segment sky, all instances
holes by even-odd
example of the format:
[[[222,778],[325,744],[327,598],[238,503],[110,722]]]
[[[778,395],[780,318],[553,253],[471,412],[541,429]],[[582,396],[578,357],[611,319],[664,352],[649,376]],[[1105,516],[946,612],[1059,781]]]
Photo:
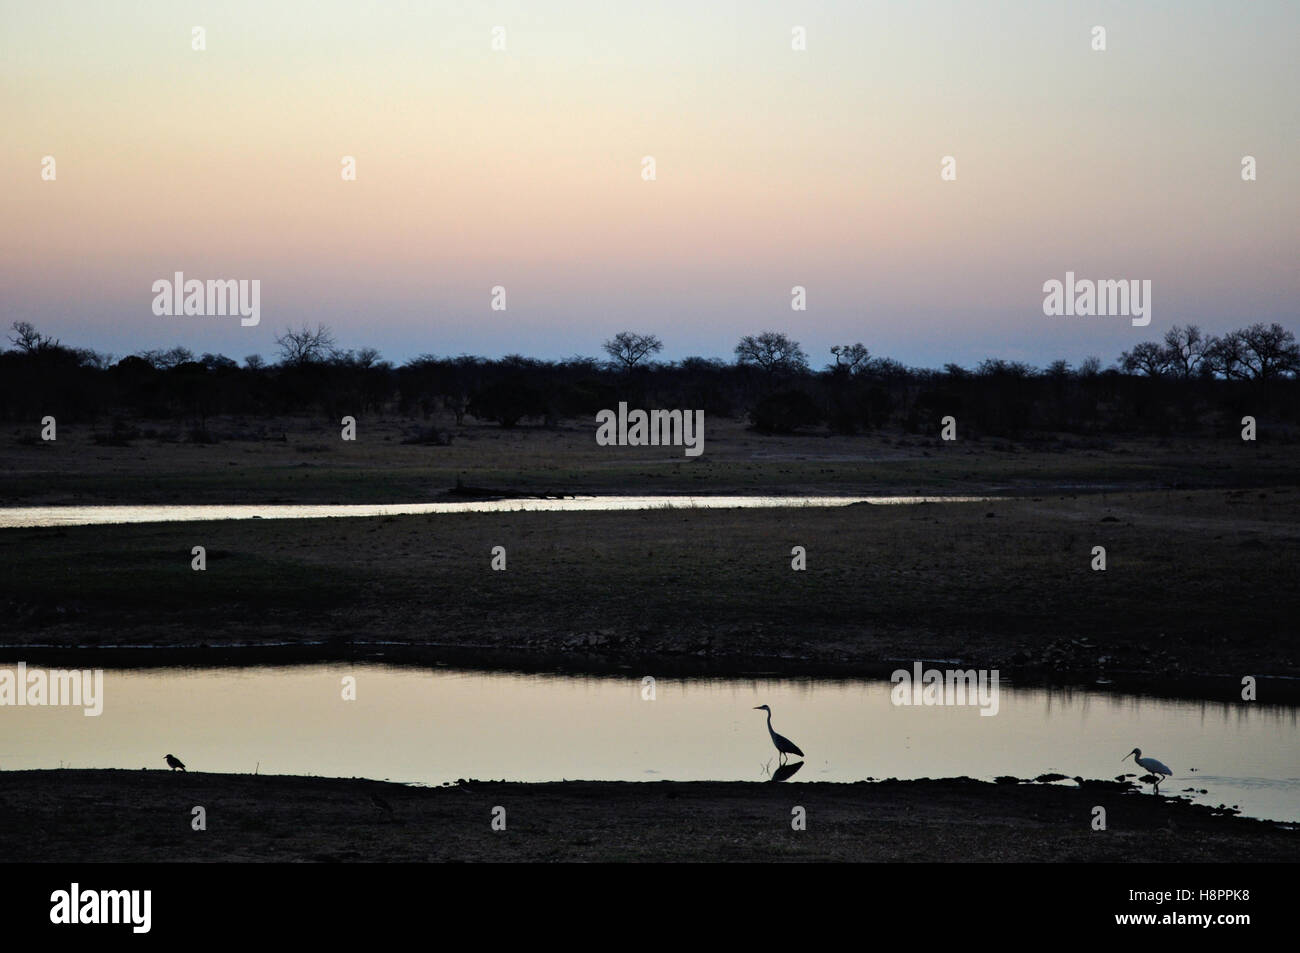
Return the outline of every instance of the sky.
[[[665,360],[697,355],[731,358],[738,337],[769,329],[789,332],[821,367],[834,344],[856,342],[911,366],[971,365],[990,355],[1038,364],[1097,355],[1108,365],[1122,351],[1189,321],[1216,333],[1262,320],[1300,331],[1300,4],[1292,2],[986,2],[544,1],[527,2],[82,2],[0,3],[0,320],[26,320],[67,343],[121,355],[181,344],[196,352],[273,356],[284,327],[324,321],[344,348],[375,347],[396,363],[419,354],[599,355],[601,341],[624,329],[659,335]],[[180,271],[188,278],[260,280],[261,323],[243,328],[237,316],[155,316],[152,283]],[[1077,277],[1152,281],[1151,324],[1135,328],[1127,317],[1044,316],[1044,281]],[[1257,180],[1242,181],[1242,156],[1256,157]],[[791,310],[793,286],[806,288],[806,311]],[[342,156],[356,157],[356,181],[342,179]],[[506,310],[492,310],[493,287],[505,287]],[[955,158],[956,179],[940,178],[943,157]],[[805,28],[806,50],[791,49],[794,27]],[[1094,50],[1094,26],[1105,27],[1106,50]],[[54,156],[56,179],[42,178],[44,156]],[[655,158],[655,180],[643,178],[643,156]],[[204,28],[205,49],[193,50],[193,27]]]

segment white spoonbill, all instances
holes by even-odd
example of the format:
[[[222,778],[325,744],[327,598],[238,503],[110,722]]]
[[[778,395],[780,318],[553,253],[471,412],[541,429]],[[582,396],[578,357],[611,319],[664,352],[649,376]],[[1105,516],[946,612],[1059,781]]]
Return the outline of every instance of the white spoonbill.
[[[1172,776],[1172,770],[1159,760],[1149,757],[1142,757],[1140,748],[1135,748],[1120,760],[1127,759],[1130,755],[1134,757],[1136,763],[1158,778],[1154,786],[1157,790],[1164,777]]]

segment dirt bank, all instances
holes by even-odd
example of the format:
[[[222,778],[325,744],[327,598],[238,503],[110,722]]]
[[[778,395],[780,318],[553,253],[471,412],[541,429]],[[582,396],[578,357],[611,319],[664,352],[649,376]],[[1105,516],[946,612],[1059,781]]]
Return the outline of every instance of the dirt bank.
[[[1013,498],[989,503],[821,508],[563,513],[491,513],[345,519],[259,520],[4,530],[0,540],[0,653],[28,661],[61,651],[80,664],[106,664],[94,647],[134,645],[133,662],[212,664],[248,657],[399,658],[482,667],[510,665],[691,674],[764,672],[886,675],[904,659],[946,659],[969,667],[998,668],[1006,679],[1171,688],[1204,697],[1239,701],[1243,676],[1260,678],[1260,702],[1295,700],[1300,683],[1293,621],[1300,616],[1300,492],[1290,486],[1267,490],[1162,491]],[[191,547],[206,546],[207,570],[191,570]],[[495,546],[506,549],[506,571],[491,569]],[[806,570],[791,569],[793,547],[805,548]],[[1106,549],[1106,571],[1093,570],[1097,546]]]
[[[720,861],[1295,861],[1300,855],[1300,833],[1275,823],[1238,818],[1108,781],[1062,786],[1029,783],[997,784],[961,779],[853,783],[583,782],[532,784],[469,781],[450,787],[416,788],[366,780],[109,770],[0,771],[0,859],[7,861]],[[1107,831],[1092,830],[1093,807],[1106,808]],[[206,831],[191,830],[194,806],[206,808]],[[505,808],[506,831],[492,831],[493,809]],[[806,810],[806,830],[791,829],[794,808]]]

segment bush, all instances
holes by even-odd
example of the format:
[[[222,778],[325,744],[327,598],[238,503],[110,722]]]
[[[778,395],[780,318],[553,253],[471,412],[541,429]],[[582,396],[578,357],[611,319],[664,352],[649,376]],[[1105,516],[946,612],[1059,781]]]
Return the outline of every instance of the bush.
[[[763,397],[751,410],[749,416],[754,428],[765,433],[790,433],[803,426],[812,426],[822,421],[822,415],[814,399],[808,393],[798,390],[786,390]]]

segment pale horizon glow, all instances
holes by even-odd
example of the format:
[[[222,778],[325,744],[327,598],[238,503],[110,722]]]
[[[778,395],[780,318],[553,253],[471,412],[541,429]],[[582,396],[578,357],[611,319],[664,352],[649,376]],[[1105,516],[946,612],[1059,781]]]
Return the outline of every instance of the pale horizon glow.
[[[666,3],[643,7],[573,0],[532,3],[156,2],[8,4],[0,13],[0,101],[7,133],[0,146],[3,324],[25,319],[66,342],[119,355],[180,344],[196,352],[274,356],[274,335],[288,325],[326,322],[342,347],[374,346],[395,363],[421,354],[599,355],[601,341],[624,328],[660,335],[666,360],[698,355],[729,358],[741,334],[785,330],[822,366],[832,344],[855,341],[912,366],[970,365],[989,355],[1031,362],[1103,360],[1185,322],[1215,333],[1261,320],[1300,330],[1300,175],[1294,155],[1300,136],[1300,7],[1285,2],[1144,4],[1085,2]],[[1137,329],[1124,318],[1045,318],[1041,285],[1072,270],[1080,277],[1151,279],[1153,323]],[[179,271],[188,277],[260,279],[263,321],[251,329],[230,318],[153,316],[151,282]],[[1257,158],[1258,182],[1240,180],[1241,156]],[[791,286],[807,287],[808,311],[790,310]],[[358,181],[341,181],[341,156],[356,156]],[[942,156],[957,157],[957,181],[940,181]],[[1106,26],[1108,50],[1090,50],[1092,25]],[[507,288],[508,311],[489,310],[494,285]],[[791,26],[806,27],[808,50],[790,50]],[[657,181],[641,181],[641,156],[656,157]],[[56,158],[58,180],[41,181],[42,156]],[[190,49],[192,26],[206,28],[207,50]],[[491,50],[492,27],[505,26],[507,51]]]

